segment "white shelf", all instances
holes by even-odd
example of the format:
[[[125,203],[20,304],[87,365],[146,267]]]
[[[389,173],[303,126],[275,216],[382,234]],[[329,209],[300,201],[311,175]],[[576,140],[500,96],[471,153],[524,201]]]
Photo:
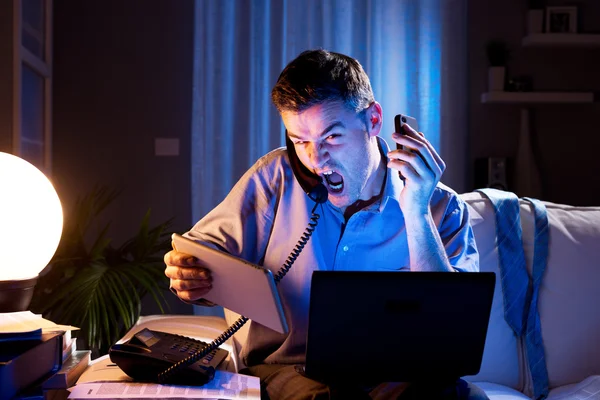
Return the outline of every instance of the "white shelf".
[[[492,92],[482,93],[481,98],[481,103],[494,103],[517,104],[553,104],[576,103],[594,103],[594,94],[591,92],[499,92]]]
[[[532,47],[600,47],[600,34],[586,34],[564,33],[541,33],[537,34],[532,34],[527,36],[522,39],[522,45]]]

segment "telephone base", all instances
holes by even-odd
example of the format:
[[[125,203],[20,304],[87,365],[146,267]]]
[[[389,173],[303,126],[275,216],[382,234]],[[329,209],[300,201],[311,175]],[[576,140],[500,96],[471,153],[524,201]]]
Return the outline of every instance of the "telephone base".
[[[163,382],[159,382],[159,375],[178,362],[202,350],[208,343],[182,336],[163,332],[150,330],[146,328],[135,334],[128,342],[111,346],[109,354],[110,359],[125,373],[136,381],[194,386],[201,386],[213,379],[217,366],[229,355],[226,350],[219,348],[215,349],[189,366],[179,368]]]

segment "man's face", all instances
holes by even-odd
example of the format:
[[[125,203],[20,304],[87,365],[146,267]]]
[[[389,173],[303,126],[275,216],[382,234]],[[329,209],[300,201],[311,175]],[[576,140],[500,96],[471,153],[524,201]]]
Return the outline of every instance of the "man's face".
[[[300,160],[307,168],[321,177],[328,191],[331,203],[343,210],[359,199],[365,200],[379,193],[380,187],[375,187],[375,177],[380,164],[380,155],[376,138],[381,126],[381,108],[376,102],[364,112],[359,114],[345,107],[342,102],[336,101],[316,105],[299,113],[284,111],[281,116]],[[373,119],[373,111],[377,116]]]

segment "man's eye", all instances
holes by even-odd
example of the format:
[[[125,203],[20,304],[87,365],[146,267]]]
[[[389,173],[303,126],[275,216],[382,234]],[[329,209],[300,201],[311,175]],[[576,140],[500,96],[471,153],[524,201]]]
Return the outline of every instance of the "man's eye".
[[[297,140],[293,142],[295,146],[296,145],[303,145],[307,143],[306,141],[298,140]]]
[[[328,136],[327,136],[326,140],[328,141],[332,141],[340,137],[340,134],[332,134]]]

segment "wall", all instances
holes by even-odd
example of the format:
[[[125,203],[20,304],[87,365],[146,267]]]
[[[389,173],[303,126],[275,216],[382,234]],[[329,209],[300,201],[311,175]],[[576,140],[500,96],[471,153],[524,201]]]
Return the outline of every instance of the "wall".
[[[101,184],[123,189],[122,194],[106,211],[104,219],[111,222],[110,234],[116,246],[135,234],[146,211],[151,208],[152,225],[174,217],[173,231],[185,231],[191,226],[190,177],[190,147],[193,49],[193,0],[166,1],[162,0],[104,0],[100,2],[72,0],[56,0],[54,14],[54,119],[53,178],[65,209],[70,209],[77,197],[88,193],[94,185]],[[180,155],[171,157],[154,156],[154,138],[174,138],[180,140]],[[168,292],[172,313],[192,312],[190,307]],[[146,304],[142,313],[149,314],[157,310]]]
[[[528,75],[533,77],[534,90],[600,91],[600,47],[590,48],[522,48],[520,44],[525,32],[525,17],[528,2],[519,0],[486,1],[470,0],[469,5],[469,64],[470,88],[469,127],[472,163],[477,157],[502,156],[515,157],[519,130],[520,110],[518,105],[503,105],[481,104],[479,95],[487,89],[487,60],[485,54],[485,45],[488,40],[499,38],[506,40],[512,53],[508,66],[510,76]],[[589,105],[548,105],[532,107],[533,133],[533,146],[542,176],[543,189],[541,198],[555,202],[579,205],[600,205],[600,186],[596,184],[600,170],[597,159],[600,145],[600,131],[598,121],[600,106],[596,103]],[[593,0],[571,2],[549,1],[548,5],[578,5],[580,32],[600,33],[600,2]]]

